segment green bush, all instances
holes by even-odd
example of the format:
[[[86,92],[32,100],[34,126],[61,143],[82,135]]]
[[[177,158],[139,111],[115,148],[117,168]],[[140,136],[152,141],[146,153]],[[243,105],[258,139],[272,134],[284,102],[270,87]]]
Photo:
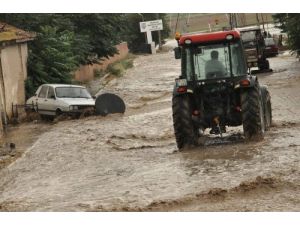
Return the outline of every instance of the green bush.
[[[121,76],[123,73],[124,69],[122,65],[118,62],[116,63],[111,64],[107,67],[107,71],[111,74],[117,76]]]
[[[106,71],[111,74],[119,77],[123,75],[126,69],[128,69],[133,67],[133,56],[128,56],[128,57],[122,60],[116,62],[109,65],[108,66]]]
[[[94,69],[93,71],[94,75],[94,78],[100,78],[104,76],[105,72],[101,69]]]
[[[122,61],[121,62],[121,63],[124,68],[124,69],[128,69],[133,67],[133,60],[131,59],[126,59]]]

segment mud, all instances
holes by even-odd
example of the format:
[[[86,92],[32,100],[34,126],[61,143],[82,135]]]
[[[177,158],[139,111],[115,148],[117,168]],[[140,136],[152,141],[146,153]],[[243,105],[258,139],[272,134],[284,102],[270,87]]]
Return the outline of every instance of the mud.
[[[102,92],[114,92],[123,98],[127,106],[125,115],[110,115],[106,117],[90,117],[79,120],[63,121],[53,124],[47,132],[38,135],[38,139],[26,151],[19,159],[0,171],[0,211],[7,211],[300,211],[300,189],[299,171],[300,147],[300,98],[299,91],[300,63],[292,56],[280,56],[269,60],[274,73],[258,74],[261,83],[267,84],[271,92],[274,124],[262,142],[246,142],[242,134],[242,127],[230,128],[223,138],[207,134],[201,141],[201,146],[181,152],[177,151],[173,133],[171,101],[174,80],[180,71],[179,61],[175,61],[172,51],[150,56],[141,56],[134,60],[134,68],[128,70],[124,76],[107,84]]]
[[[7,132],[1,140],[0,143],[0,169],[4,168],[13,162],[20,157],[21,157],[24,152],[38,139],[39,135],[51,129],[51,125],[49,123],[45,123],[39,120],[34,120],[34,122],[26,122],[21,125],[15,126],[17,125],[12,125],[7,127]],[[10,144],[13,144],[13,148],[10,147]]]

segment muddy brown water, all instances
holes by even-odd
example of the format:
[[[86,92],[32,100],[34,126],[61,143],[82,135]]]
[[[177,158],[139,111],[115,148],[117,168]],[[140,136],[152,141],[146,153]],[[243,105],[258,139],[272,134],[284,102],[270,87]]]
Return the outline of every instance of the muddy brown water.
[[[112,115],[105,117],[92,117],[79,120],[63,121],[50,126],[49,131],[41,134],[19,159],[0,171],[0,210],[5,211],[300,211],[299,169],[300,149],[300,96],[299,92],[300,64],[294,57],[286,56],[269,59],[274,72],[258,75],[261,83],[267,84],[271,90],[274,125],[261,142],[246,142],[242,135],[242,127],[230,128],[224,138],[207,135],[202,141],[202,146],[181,152],[177,151],[173,133],[171,99],[174,78],[178,76],[180,69],[179,61],[173,60],[173,53],[170,52],[151,56],[141,56],[136,59],[134,68],[128,70],[124,77],[113,81],[104,89],[120,95],[127,104],[127,112],[123,115]]]

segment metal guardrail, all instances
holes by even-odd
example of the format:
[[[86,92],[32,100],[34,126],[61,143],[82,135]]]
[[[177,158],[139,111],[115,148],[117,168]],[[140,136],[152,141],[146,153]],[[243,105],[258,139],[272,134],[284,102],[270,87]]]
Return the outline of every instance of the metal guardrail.
[[[25,112],[27,112],[31,110],[31,111],[35,111],[38,112],[38,106],[37,102],[35,105],[32,101],[32,104],[13,104],[12,102],[12,119],[18,119],[19,115],[19,109],[23,108]]]

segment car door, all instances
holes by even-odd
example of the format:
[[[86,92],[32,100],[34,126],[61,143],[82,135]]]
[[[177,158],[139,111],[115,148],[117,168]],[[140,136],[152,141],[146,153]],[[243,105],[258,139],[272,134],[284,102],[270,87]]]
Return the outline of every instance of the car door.
[[[38,94],[37,102],[36,102],[38,110],[39,113],[42,114],[49,114],[49,111],[48,113],[46,105],[47,101],[47,98],[46,100],[48,90],[48,86],[47,85],[43,85],[45,86],[42,86],[40,92]]]
[[[51,115],[55,115],[55,112],[57,108],[57,101],[55,95],[54,88],[50,86],[49,86],[47,94],[47,97],[45,98],[43,106],[44,108],[47,112],[47,114]]]

